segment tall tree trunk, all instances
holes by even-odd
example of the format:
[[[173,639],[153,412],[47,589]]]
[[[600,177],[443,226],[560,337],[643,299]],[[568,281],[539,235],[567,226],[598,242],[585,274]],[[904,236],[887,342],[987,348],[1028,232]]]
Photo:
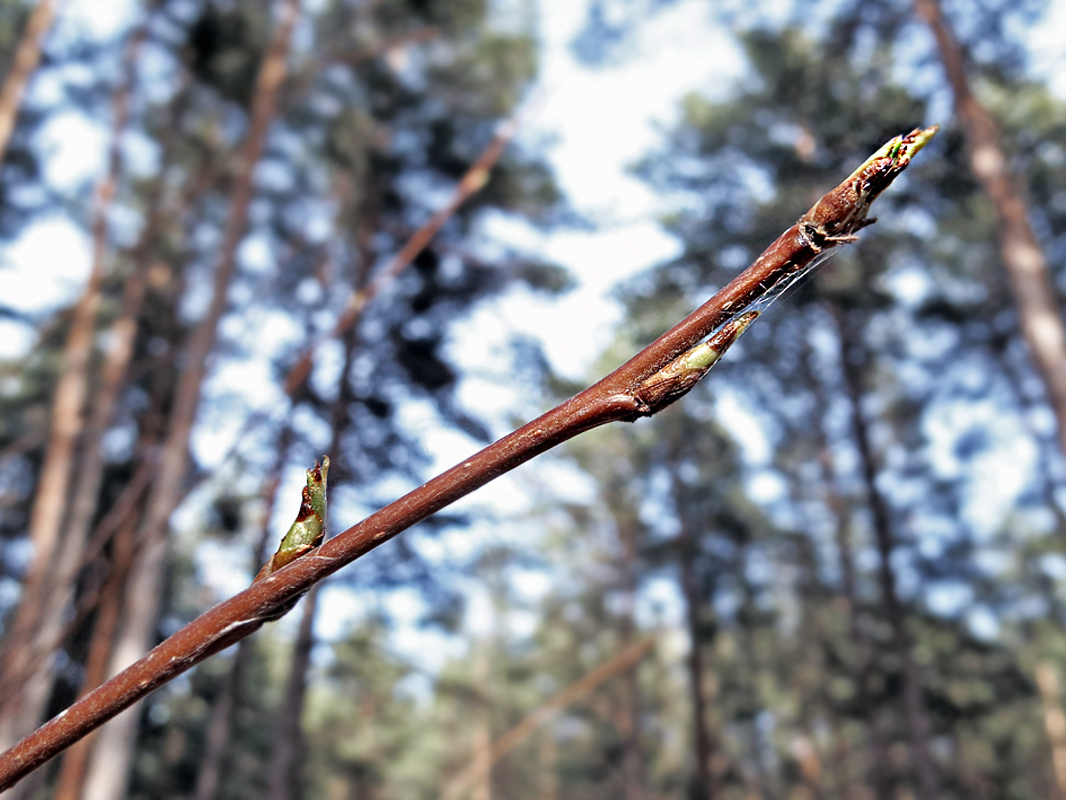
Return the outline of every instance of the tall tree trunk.
[[[268,791],[268,800],[285,800],[303,795],[298,788],[298,766],[297,757],[302,747],[303,738],[301,725],[307,685],[307,672],[310,666],[310,656],[314,646],[314,618],[317,611],[317,586],[308,593],[303,603],[303,614],[296,641],[283,702],[283,712],[278,718],[273,735]],[[327,451],[332,454],[339,453],[344,434],[351,419],[349,405],[354,400],[351,385],[351,370],[358,343],[356,328],[349,328],[343,333],[344,355],[331,416],[331,436]],[[355,279],[357,283],[365,280],[365,270],[371,260],[365,257],[360,262],[360,272]],[[333,469],[335,479],[342,473],[345,464],[338,460]]]
[[[876,800],[895,800],[889,773],[890,760],[885,738],[879,726],[871,688],[874,645],[862,623],[855,583],[850,524],[846,517],[847,513],[842,500],[832,487],[831,467],[826,461],[830,457],[827,448],[823,450],[823,467],[831,496],[830,505],[835,507],[836,523],[834,527],[838,560],[847,606],[848,630],[855,655],[853,663],[852,679],[858,706],[866,710],[863,721],[866,730],[869,753],[869,764],[866,781]]]
[[[92,225],[93,253],[89,284],[76,312],[68,341],[67,362],[56,391],[52,433],[34,506],[30,534],[36,550],[6,646],[0,702],[5,702],[0,749],[5,749],[34,729],[43,716],[53,675],[51,655],[62,635],[64,614],[74,595],[74,586],[97,498],[102,471],[100,442],[128,361],[143,292],[143,279],[137,273],[128,280],[122,314],[113,328],[116,339],[105,363],[103,380],[85,435],[83,461],[77,470],[69,513],[65,514],[77,441],[83,430],[82,414],[87,392],[93,326],[108,247],[108,222],[113,194],[121,173],[121,140],[128,119],[136,62],[147,31],[147,20],[129,37],[123,59],[124,80],[112,96],[112,125],[107,174],[98,185]],[[110,405],[101,409],[103,396],[110,398]],[[60,527],[66,514],[67,526],[61,537]]]
[[[1043,382],[1057,423],[1060,449],[1066,458],[1066,332],[1044,254],[1030,225],[1022,190],[1009,170],[1007,159],[1000,145],[998,127],[990,114],[973,96],[966,73],[963,52],[949,28],[937,0],[915,0],[915,8],[932,30],[954,94],[956,112],[967,143],[972,171],[993,204],[1002,259],[1007,272],[1023,335],[1034,364]]]
[[[493,740],[491,720],[491,697],[487,690],[491,685],[489,655],[490,639],[478,644],[474,658],[473,673],[478,686],[477,693],[476,708],[472,709],[474,717],[472,724],[472,751],[471,768],[476,777],[471,788],[469,796],[470,800],[492,800],[492,746]]]
[[[696,552],[695,539],[689,524],[682,515],[682,527],[678,542],[679,575],[690,642],[687,664],[693,728],[693,742],[696,765],[696,790],[694,796],[711,800],[719,794],[715,774],[712,767],[715,749],[707,719],[708,707],[704,682],[703,640],[700,620],[701,606],[695,571]]]
[[[317,607],[316,590],[312,590],[311,595],[306,598],[283,702],[285,709],[298,709],[294,714],[285,713],[279,717],[274,730],[268,788],[271,797],[287,798],[297,786],[296,757],[302,737],[301,719],[307,682],[306,671],[310,664],[309,657],[314,645],[313,634],[314,617]],[[345,350],[343,367],[339,376],[331,427],[331,439],[326,451],[334,455],[340,451],[342,433],[347,429],[348,406],[353,400],[351,385],[351,368],[358,338],[355,329],[349,326],[342,334]],[[218,780],[212,776],[224,754],[224,746],[209,747],[199,776],[196,800],[210,800]],[[290,422],[283,428],[279,443],[278,458],[265,492],[270,499],[276,497],[287,453],[291,445],[293,433]],[[360,237],[361,256],[353,282],[357,287],[365,284],[372,259],[368,236]],[[267,514],[253,572],[269,558],[269,546],[275,535],[269,531],[268,524],[273,512]],[[217,734],[220,742],[228,742],[232,719],[217,722]],[[237,658],[250,651],[251,640],[245,639],[239,643]],[[341,193],[339,206],[345,208],[350,194],[345,188]],[[217,711],[212,714],[212,732],[216,732],[216,720],[223,712]],[[343,465],[335,462],[333,467],[334,481]],[[239,686],[232,681],[235,699]],[[344,186],[349,186],[342,176],[340,180]],[[234,671],[240,665],[235,658]]]
[[[757,615],[755,596],[745,570],[749,562],[747,541],[750,537],[746,536],[735,545],[735,561],[732,565],[732,572],[737,577],[740,593],[740,606],[737,612],[737,635],[740,653],[746,676],[745,682],[752,698],[752,709],[764,706],[761,695],[759,677],[762,670],[755,646]],[[753,768],[745,771],[745,781],[749,797],[769,800],[773,795],[764,748],[754,715],[743,725],[748,739],[747,747]]]
[[[2,162],[15,125],[24,92],[30,78],[39,63],[43,39],[51,27],[60,0],[40,0],[31,13],[18,45],[8,73],[0,90],[0,162]]]
[[[83,426],[83,409],[87,392],[94,323],[99,300],[102,265],[95,262],[87,285],[76,307],[64,351],[63,366],[53,399],[49,441],[38,482],[30,519],[29,534],[33,554],[11,630],[5,640],[2,691],[3,708],[0,723],[0,750],[8,748],[37,726],[50,684],[50,665],[32,663],[35,654],[32,649],[38,622],[37,617],[45,595],[49,589],[53,563],[60,549],[60,539],[76,445]]]
[[[234,723],[234,711],[240,707],[242,679],[252,653],[252,638],[245,638],[239,642],[220,694],[212,707],[203,757],[200,762],[194,796],[196,800],[213,800],[219,785],[222,767],[228,754]],[[291,416],[280,432],[273,466],[262,491],[263,508],[262,532],[253,557],[252,576],[256,573],[261,565],[269,558],[269,546],[277,536],[270,526],[277,503],[277,496],[293,436]]]
[[[537,800],[559,800],[559,782],[557,773],[558,749],[555,737],[550,731],[540,737],[538,752],[538,768],[537,773],[539,782]]]
[[[109,672],[115,675],[142,655],[150,647],[160,604],[159,590],[164,572],[169,519],[180,500],[188,462],[188,444],[198,407],[208,359],[215,343],[219,322],[226,307],[228,289],[235,269],[238,247],[246,232],[248,211],[253,191],[252,176],[260,157],[285,71],[291,35],[299,12],[299,0],[286,0],[274,38],[260,68],[246,141],[230,205],[219,264],[216,270],[210,307],[194,331],[184,354],[184,367],[177,388],[167,434],[141,531],[140,553],[128,583],[121,635],[112,654]],[[139,705],[116,717],[98,736],[86,785],[85,800],[112,800],[124,794],[135,745]]]
[[[893,634],[894,645],[901,665],[904,709],[911,740],[911,762],[917,779],[916,794],[918,800],[936,800],[938,793],[936,770],[929,750],[931,729],[922,697],[921,679],[917,665],[914,660],[911,639],[906,623],[906,613],[898,593],[894,569],[891,562],[894,544],[888,505],[877,484],[877,468],[867,423],[861,408],[863,367],[869,359],[862,343],[860,327],[849,320],[848,312],[837,309],[838,337],[845,387],[851,408],[852,424],[879,557],[878,574],[882,599]]]
[[[137,519],[134,514],[121,525],[114,539],[113,564],[99,599],[81,690],[78,696],[83,696],[106,680],[108,663],[121,613],[124,585],[134,558]],[[78,741],[64,753],[57,786],[53,800],[80,800],[94,740],[98,734],[94,733]]]
[[[223,686],[218,696],[213,702],[207,722],[204,753],[199,766],[194,794],[195,800],[210,800],[214,798],[219,786],[224,762],[232,737],[234,711],[239,701],[239,693],[251,654],[250,648],[244,645],[250,639],[243,639],[238,647],[223,679]]]
[[[869,764],[866,772],[865,783],[877,800],[895,800],[889,773],[890,761],[888,748],[878,722],[871,687],[874,644],[862,621],[854,566],[850,512],[844,498],[837,489],[832,450],[820,420],[812,426],[819,453],[819,468],[825,493],[825,501],[835,521],[834,527],[837,561],[846,608],[848,632],[854,656],[851,662],[851,676],[858,706],[866,710],[863,721],[866,732]],[[817,401],[816,407],[823,410],[830,405],[824,383],[818,379],[818,370],[812,362],[814,355],[809,343],[805,343],[804,370]],[[839,747],[846,747],[846,739],[838,741]],[[853,796],[851,791],[840,794],[849,798]],[[843,760],[844,753],[838,751],[838,756]]]
[[[302,601],[302,615],[281,711],[275,728],[268,779],[267,800],[285,800],[303,796],[296,788],[299,758],[303,749],[303,738],[301,734],[301,724],[306,695],[306,679],[314,643],[313,627],[317,603],[318,587],[314,587]]]
[[[640,696],[638,680],[638,663],[621,675],[621,704],[619,718],[619,733],[622,738],[623,756],[622,764],[623,784],[622,799],[627,800],[643,800],[646,794],[645,759],[641,742],[640,717]],[[625,516],[619,519],[619,535],[622,547],[622,577],[623,606],[620,612],[620,645],[625,649],[633,643],[636,633],[635,621],[637,589],[637,542],[639,534],[639,523],[634,516],[622,511]],[[625,509],[624,503],[617,507]]]
[[[802,698],[790,749],[803,778],[807,796],[811,800],[823,800],[830,791],[838,798],[847,797],[848,782],[843,774],[848,755],[848,742],[844,736],[825,677],[829,672],[829,665],[822,647],[811,647],[810,642],[825,642],[832,636],[825,623],[825,616],[831,612],[832,606],[818,576],[819,569],[815,542],[805,537],[795,539],[796,563],[799,573],[796,589],[800,608],[798,625],[790,637],[792,654],[784,651],[786,658],[796,659],[795,679],[790,682],[789,689],[798,692]],[[818,720],[826,721],[833,738],[833,757],[825,759],[818,746],[816,729]],[[793,501],[798,509],[807,498],[796,493]],[[800,525],[810,530],[816,529],[813,524],[804,525],[801,520]]]
[[[1040,692],[1044,712],[1045,730],[1048,738],[1052,756],[1052,764],[1058,799],[1066,798],[1066,715],[1063,710],[1058,672],[1051,661],[1042,658],[1035,667],[1035,679]]]

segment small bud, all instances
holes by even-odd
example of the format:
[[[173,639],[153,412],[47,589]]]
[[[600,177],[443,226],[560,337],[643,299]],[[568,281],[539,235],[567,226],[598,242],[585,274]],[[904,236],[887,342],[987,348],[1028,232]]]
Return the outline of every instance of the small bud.
[[[719,328],[708,340],[697,345],[678,357],[641,383],[634,392],[634,396],[645,408],[644,415],[651,415],[675,401],[692,389],[759,315],[758,311],[749,311],[731,319]]]

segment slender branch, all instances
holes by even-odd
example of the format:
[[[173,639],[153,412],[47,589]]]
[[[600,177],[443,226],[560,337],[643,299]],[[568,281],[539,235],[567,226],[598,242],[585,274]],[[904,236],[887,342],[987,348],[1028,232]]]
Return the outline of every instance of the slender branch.
[[[409,236],[403,246],[369,282],[364,282],[350,292],[343,309],[328,331],[316,337],[306,345],[287,372],[281,389],[288,398],[293,398],[304,384],[314,367],[316,351],[326,342],[338,338],[358,322],[369,303],[407,268],[428,245],[444,225],[454,216],[461,206],[487,184],[491,171],[520,127],[524,114],[502,122],[492,139],[456,185],[446,205],[434,212],[431,217]],[[234,443],[220,461],[226,463],[253,431],[271,416],[270,410],[264,409],[251,414],[245,421],[234,438]]]
[[[632,643],[608,660],[600,664],[550,698],[495,740],[491,745],[487,758],[471,765],[451,779],[441,792],[440,800],[459,800],[501,760],[526,740],[530,735],[550,721],[565,708],[588,694],[610,679],[632,667],[647,655],[658,641],[659,634],[651,634]]]
[[[700,377],[751,321],[753,308],[778,295],[831,247],[856,240],[855,233],[873,221],[866,219],[871,203],[905,168],[936,132],[936,126],[893,138],[783,233],[754,263],[696,311],[601,381],[484,449],[326,542],[319,548],[199,616],[138,661],[67,709],[0,757],[0,791],[7,788],[73,743],[172,678],[258,629],[280,606],[291,602],[320,581],[406,529],[517,466],[584,431],[615,421],[630,421],[653,414],[692,388],[691,371],[700,370]],[[667,373],[675,375],[676,387],[663,385]]]
[[[108,675],[115,674],[132,662],[153,640],[161,600],[159,587],[165,563],[170,518],[181,498],[189,456],[189,443],[202,395],[209,361],[228,302],[228,295],[237,267],[239,249],[249,228],[249,211],[255,195],[254,175],[263,154],[287,68],[291,38],[301,14],[301,0],[284,0],[277,12],[277,20],[269,44],[258,67],[244,142],[237,164],[217,262],[211,280],[211,294],[206,310],[191,330],[175,386],[173,404],[169,412],[156,473],[146,501],[144,514],[137,535],[139,551],[125,585],[121,619],[108,666]],[[132,714],[120,719],[96,738],[83,792],[86,798],[110,798],[124,795],[137,731],[137,716]]]
[[[406,269],[467,200],[485,186],[489,179],[491,170],[503,153],[519,127],[518,118],[513,118],[502,124],[486,147],[456,185],[447,204],[438,210],[413,233],[401,249],[374,277],[370,282],[351,293],[343,310],[328,333],[307,347],[286,375],[284,392],[291,397],[307,378],[313,368],[315,351],[325,341],[336,338],[357,322],[368,303],[383,289]]]

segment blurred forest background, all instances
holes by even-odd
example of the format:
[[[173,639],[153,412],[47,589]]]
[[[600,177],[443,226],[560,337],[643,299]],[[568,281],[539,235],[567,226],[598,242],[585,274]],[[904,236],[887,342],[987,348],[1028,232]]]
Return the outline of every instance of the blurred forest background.
[[[674,254],[611,289],[620,322],[590,381],[688,314],[886,139],[920,124],[942,124],[934,144],[875,207],[880,222],[767,313],[693,394],[652,420],[593,432],[384,546],[312,593],[284,620],[208,661],[37,772],[10,794],[76,800],[183,798],[933,800],[934,798],[1066,798],[1066,103],[1030,68],[1029,32],[1046,21],[1042,2],[592,0],[569,43],[575,62],[607,72],[630,59],[642,28],[684,1],[728,33],[742,57],[738,79],[682,102],[657,142],[632,168],[656,199]],[[0,747],[6,748],[200,612],[250,582],[295,514],[302,472],[325,452],[331,456],[331,525],[337,531],[585,384],[558,370],[544,353],[550,325],[508,326],[560,300],[580,280],[515,231],[595,230],[605,220],[575,208],[553,174],[551,141],[527,134],[540,92],[542,2],[537,0],[149,0],[134,4],[112,37],[63,22],[76,0],[0,0],[0,280],[23,233],[56,217],[81,228],[89,252],[87,272],[58,297],[67,269],[59,248],[18,289],[0,293]],[[92,120],[105,154],[90,181],[58,181],[45,131],[60,117]]]

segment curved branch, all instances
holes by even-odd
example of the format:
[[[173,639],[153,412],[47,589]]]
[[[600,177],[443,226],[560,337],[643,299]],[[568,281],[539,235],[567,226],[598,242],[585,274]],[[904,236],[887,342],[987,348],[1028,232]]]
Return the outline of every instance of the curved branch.
[[[691,378],[676,362],[694,348],[711,346],[718,358],[751,320],[750,312],[779,293],[815,264],[821,254],[835,246],[857,240],[855,233],[873,221],[866,218],[871,204],[909,164],[911,159],[937,132],[936,126],[894,137],[782,234],[756,261],[706,303],[605,378],[329,540],[318,548],[201,615],[118,675],[91,692],[0,757],[0,792],[158,687],[217,652],[254,632],[283,606],[307,591],[310,587],[406,529],[517,466],[584,431],[612,422],[652,415],[689,388],[679,384]],[[676,375],[677,392],[663,383]]]

